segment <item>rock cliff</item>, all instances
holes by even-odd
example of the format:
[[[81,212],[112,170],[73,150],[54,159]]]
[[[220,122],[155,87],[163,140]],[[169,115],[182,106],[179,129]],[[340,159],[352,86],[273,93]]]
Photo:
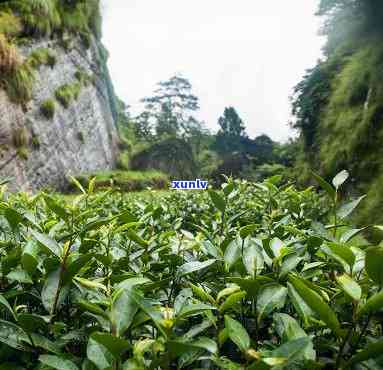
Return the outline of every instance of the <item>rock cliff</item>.
[[[54,63],[39,66],[36,71],[36,80],[33,87],[31,100],[25,105],[12,103],[4,89],[0,89],[0,178],[11,178],[10,188],[16,190],[32,191],[45,187],[62,189],[66,186],[68,174],[114,167],[117,148],[117,131],[111,108],[112,99],[105,65],[101,64],[100,47],[95,39],[91,41],[90,47],[85,49],[81,41],[73,41],[69,49],[56,40],[34,40],[26,46],[20,47],[21,54],[27,59],[35,50],[48,50],[54,57]],[[57,92],[64,86],[70,86],[77,83],[76,98],[70,101],[60,100]],[[41,109],[45,102],[51,102],[54,110],[49,116]],[[78,83],[82,76],[90,76],[88,83]]]

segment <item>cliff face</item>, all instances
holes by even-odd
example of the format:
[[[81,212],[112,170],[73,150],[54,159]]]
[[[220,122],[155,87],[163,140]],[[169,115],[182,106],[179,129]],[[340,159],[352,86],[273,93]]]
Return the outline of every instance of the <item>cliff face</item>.
[[[339,171],[346,169],[350,172],[351,178],[344,190],[356,197],[363,194],[368,194],[359,207],[354,217],[354,221],[361,224],[380,224],[383,220],[382,210],[383,188],[383,148],[381,144],[383,139],[383,48],[380,42],[381,38],[374,35],[352,44],[353,48],[344,48],[318,65],[304,81],[300,102],[304,102],[311,112],[302,116],[306,119],[301,121],[301,139],[306,143],[305,150],[299,159],[297,173],[304,182],[308,182],[312,176],[308,169],[313,169],[329,180]],[[303,123],[307,122],[306,127]]]
[[[109,169],[114,166],[117,152],[117,132],[112,113],[110,91],[104,69],[100,63],[100,50],[93,40],[89,49],[84,48],[81,42],[74,42],[69,49],[63,47],[61,43],[50,40],[35,40],[30,44],[19,49],[26,59],[33,51],[46,49],[55,55],[55,65],[41,65],[36,71],[36,81],[33,88],[33,99],[24,106],[12,103],[4,90],[0,89],[0,178],[11,177],[10,189],[32,191],[44,187],[63,189],[67,184],[67,175],[82,172]],[[71,100],[66,107],[57,100],[57,89],[76,83],[76,75],[80,70],[82,75],[92,76],[91,81],[77,90],[76,98]],[[42,112],[41,106],[48,100],[54,103],[54,115],[48,119]]]

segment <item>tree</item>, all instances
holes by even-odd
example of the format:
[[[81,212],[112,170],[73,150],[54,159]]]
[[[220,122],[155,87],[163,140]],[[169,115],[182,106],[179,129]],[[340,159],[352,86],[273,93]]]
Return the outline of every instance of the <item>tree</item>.
[[[144,113],[146,118],[153,121],[155,133],[158,138],[167,137],[178,137],[187,138],[191,131],[195,131],[196,124],[197,120],[193,117],[193,113],[199,110],[198,98],[191,93],[192,87],[191,83],[185,78],[176,75],[168,80],[158,83],[158,87],[153,96],[142,99],[142,101],[145,105],[145,109]]]
[[[270,163],[274,161],[274,155],[273,151],[275,144],[269,136],[264,134],[259,136],[258,136],[252,140],[251,150],[252,150],[251,154],[255,159],[255,164],[259,164]]]
[[[314,69],[307,70],[305,75],[300,83],[295,86],[293,94],[291,98],[293,119],[290,123],[291,127],[298,130],[302,137],[305,150],[316,151],[318,142],[316,137],[318,128],[321,120],[323,110],[327,105],[332,92],[331,85],[334,77],[341,69],[343,62],[333,58],[323,62],[321,60]]]
[[[238,114],[236,110],[232,107],[226,107],[223,116],[219,117],[218,123],[221,129],[218,131],[214,145],[214,150],[224,155],[228,155],[231,153],[238,151],[242,151],[243,147],[243,141],[249,138],[246,133],[244,123]]]
[[[335,51],[341,44],[351,40],[355,43],[356,39],[376,32],[383,33],[383,22],[381,21],[383,17],[383,2],[380,0],[321,0],[317,14],[325,18],[322,29],[322,33],[327,36],[327,42],[325,48],[325,52],[329,55]]]
[[[152,141],[153,139],[153,126],[150,119],[150,114],[146,111],[144,111],[133,119],[134,125],[134,130],[136,138],[140,141]]]
[[[244,124],[242,120],[239,116],[236,110],[232,107],[227,107],[229,108],[225,108],[223,116],[219,118],[218,123],[221,128],[218,134],[223,136],[242,137],[247,137]]]

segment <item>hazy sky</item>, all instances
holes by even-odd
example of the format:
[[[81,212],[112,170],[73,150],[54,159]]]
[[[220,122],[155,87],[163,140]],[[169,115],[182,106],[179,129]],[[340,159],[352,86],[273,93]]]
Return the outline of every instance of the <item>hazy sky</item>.
[[[195,94],[200,98],[201,111],[198,116],[213,130],[217,129],[217,121],[226,106],[234,106],[246,124],[250,137],[266,133],[276,140],[286,140],[291,134],[288,124],[290,117],[289,97],[293,88],[300,80],[307,68],[313,67],[320,56],[323,39],[317,35],[320,22],[314,15],[319,0],[104,0],[104,42],[110,53],[109,67],[117,94],[128,104],[132,106],[132,113],[137,113],[141,107],[138,101],[143,97],[150,96],[157,82],[168,79],[176,73],[180,73],[192,82]]]

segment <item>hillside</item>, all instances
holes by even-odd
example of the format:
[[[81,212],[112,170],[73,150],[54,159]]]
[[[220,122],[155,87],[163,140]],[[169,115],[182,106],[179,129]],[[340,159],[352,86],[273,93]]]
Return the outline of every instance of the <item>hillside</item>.
[[[58,189],[65,187],[67,174],[113,167],[116,159],[117,132],[113,115],[113,89],[110,82],[106,65],[107,54],[100,42],[101,21],[98,1],[94,0],[67,2],[57,2],[52,0],[16,1],[0,1],[0,176],[13,178],[10,186],[16,189],[33,190],[47,186]]]
[[[325,57],[315,68],[311,70],[297,87],[294,102],[294,113],[298,116],[294,126],[300,131],[301,153],[297,164],[300,182],[306,182],[310,177],[310,168],[316,170],[327,178],[341,169],[347,168],[353,174],[353,181],[347,189],[353,194],[368,193],[367,199],[363,204],[358,219],[368,223],[383,222],[380,213],[383,192],[382,183],[383,149],[381,145],[383,132],[383,49],[381,41],[383,33],[382,25],[380,21],[383,12],[381,3],[377,1],[322,1],[318,14],[325,18],[324,32],[328,39],[325,51]]]

